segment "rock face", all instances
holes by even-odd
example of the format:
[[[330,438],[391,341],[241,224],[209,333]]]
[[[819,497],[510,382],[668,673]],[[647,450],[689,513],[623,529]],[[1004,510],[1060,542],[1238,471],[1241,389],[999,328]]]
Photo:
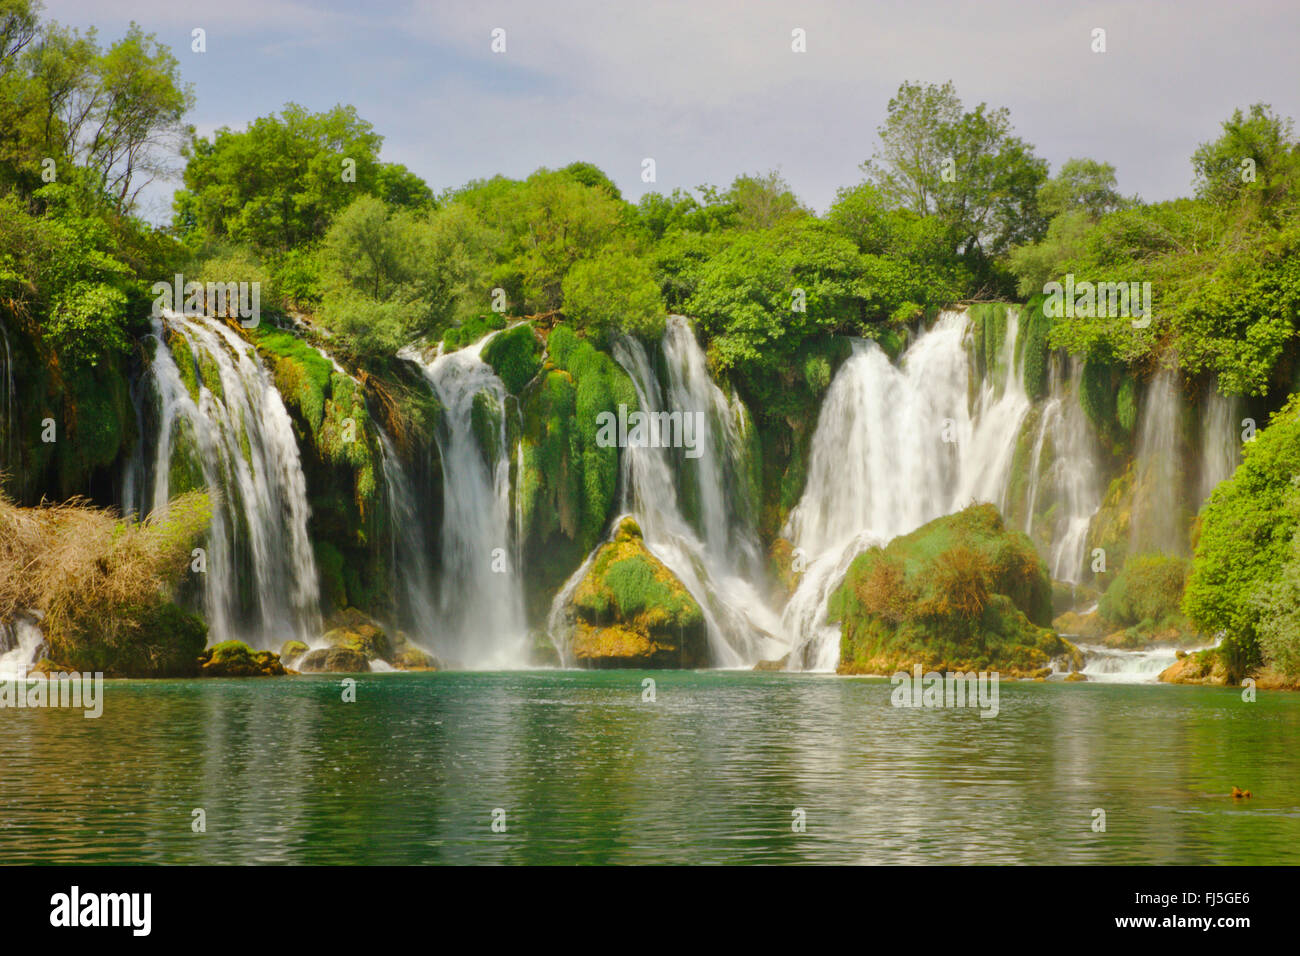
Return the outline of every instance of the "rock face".
[[[579,666],[595,668],[691,668],[708,666],[707,637],[702,610],[680,581],[646,549],[640,528],[632,518],[624,518],[612,540],[601,547],[571,600],[576,624],[569,649]]]
[[[369,661],[362,652],[346,647],[330,647],[310,651],[297,662],[297,669],[304,673],[353,673],[370,671]]]
[[[1074,671],[1082,666],[1080,653],[1048,627],[1052,618],[1052,589],[1045,565],[1024,533],[1007,529],[996,507],[985,503],[933,521],[911,533],[858,555],[830,600],[829,619],[842,625],[840,672],[887,674],[919,664],[930,670],[995,670],[1010,676],[1036,677],[1045,673],[1053,658],[1064,657]]]
[[[435,670],[440,667],[437,660],[410,642],[406,635],[398,630],[391,638],[374,620],[355,608],[348,608],[333,614],[329,621],[330,628],[321,638],[330,646],[303,654],[297,668],[304,671],[368,671],[370,662],[382,661],[397,669],[408,670]]]

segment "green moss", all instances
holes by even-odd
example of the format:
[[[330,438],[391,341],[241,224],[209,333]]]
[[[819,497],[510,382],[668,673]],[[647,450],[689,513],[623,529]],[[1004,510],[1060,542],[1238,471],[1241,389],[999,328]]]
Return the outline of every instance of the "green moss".
[[[1019,337],[1022,341],[1019,359],[1022,364],[1025,389],[1030,399],[1035,401],[1046,396],[1048,387],[1049,341],[1051,321],[1042,311],[1044,298],[1040,295],[1033,298],[1025,307],[1022,313]]]
[[[318,540],[312,544],[319,576],[321,597],[329,605],[335,608],[344,608],[348,606],[348,597],[344,574],[345,561],[342,552],[328,541]]]
[[[200,450],[190,421],[183,417],[177,417],[173,423],[168,475],[168,492],[173,496],[187,491],[203,489],[206,485]]]
[[[324,414],[324,404],[335,374],[331,363],[308,343],[289,332],[269,325],[259,325],[252,335],[258,350],[270,360],[277,386],[287,404],[301,413],[313,433],[320,428]]]
[[[468,318],[459,326],[452,326],[445,331],[442,340],[445,351],[453,351],[476,342],[490,332],[505,329],[508,322],[505,314],[493,313],[475,315]]]
[[[198,357],[198,367],[199,377],[203,385],[217,398],[224,401],[224,390],[218,366],[211,356],[205,352]]]
[[[542,349],[529,323],[524,323],[500,333],[485,346],[481,354],[482,360],[492,367],[509,392],[518,396],[541,368]]]
[[[611,541],[602,546],[574,593],[573,604],[579,619],[571,651],[580,664],[588,666],[698,666],[705,663],[706,642],[702,609],[677,578],[645,548],[640,529],[632,519],[625,519]]]
[[[493,393],[485,389],[474,395],[471,407],[471,427],[490,473],[496,468],[500,453],[503,412],[501,404]]]
[[[1116,417],[1118,425],[1126,433],[1132,433],[1137,417],[1136,381],[1131,373],[1126,373],[1122,379],[1116,399]]]
[[[192,399],[197,403],[199,398],[199,378],[195,360],[188,342],[183,335],[169,331],[166,335],[166,341],[174,360],[181,379]]]
[[[1009,530],[993,505],[974,505],[958,513],[935,520],[916,531],[858,555],[829,601],[829,620],[842,624],[842,670],[887,672],[919,663],[928,668],[965,670],[993,668],[1014,674],[1036,672],[1049,664],[1053,655],[1069,653],[1072,649],[1047,628],[1052,616],[1052,591],[1045,566],[1025,534]]]
[[[1140,627],[1145,630],[1186,629],[1180,608],[1190,564],[1186,559],[1155,552],[1130,557],[1114,578],[1101,598],[1099,610],[1104,619],[1119,627]]]

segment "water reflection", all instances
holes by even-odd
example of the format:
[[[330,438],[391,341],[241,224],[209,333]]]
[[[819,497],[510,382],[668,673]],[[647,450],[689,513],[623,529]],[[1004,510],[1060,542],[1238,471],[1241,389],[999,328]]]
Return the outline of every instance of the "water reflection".
[[[1,710],[0,759],[6,783],[0,802],[0,862],[443,863],[814,862],[853,863],[1300,863],[1300,761],[1293,744],[1300,729],[1300,696],[1267,692],[1248,705],[1234,691],[1190,687],[1005,683],[998,718],[981,720],[977,709],[892,709],[888,682],[799,674],[656,673],[656,702],[642,701],[641,673],[542,672],[358,675],[356,703],[343,703],[340,681],[326,677],[236,681],[107,682],[104,717],[86,721],[78,710]],[[1234,784],[1254,791],[1254,799],[1235,803],[1226,795]],[[1092,832],[1093,808],[1106,810],[1107,832]],[[206,833],[191,830],[195,808],[206,811]],[[805,811],[807,832],[791,831],[795,808]],[[505,810],[506,832],[492,832],[492,812]]]

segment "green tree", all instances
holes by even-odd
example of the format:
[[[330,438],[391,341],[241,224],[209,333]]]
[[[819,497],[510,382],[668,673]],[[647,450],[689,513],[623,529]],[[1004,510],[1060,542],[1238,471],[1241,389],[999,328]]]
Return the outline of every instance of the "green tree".
[[[383,140],[352,106],[339,106],[317,114],[291,102],[277,115],[257,118],[243,132],[222,128],[210,138],[195,137],[188,146],[183,188],[175,197],[175,225],[182,235],[200,240],[229,238],[252,247],[261,255],[274,257],[323,237],[333,217],[361,194],[377,195],[399,205],[428,206],[433,199],[425,186],[403,167],[384,164],[377,159]]]
[[[607,248],[592,258],[580,260],[571,267],[563,279],[563,311],[576,325],[600,332],[612,329],[619,329],[651,339],[658,338],[663,332],[665,318],[664,303],[649,265],[642,259],[615,248]]]
[[[1115,169],[1112,165],[1091,160],[1074,158],[1066,161],[1056,175],[1042,184],[1038,193],[1038,204],[1040,212],[1049,219],[1069,212],[1081,212],[1094,222],[1106,214],[1126,207],[1132,203],[1119,194],[1116,187]]]
[[[948,229],[955,248],[964,255],[999,256],[1011,246],[1039,236],[1046,225],[1037,207],[1037,190],[1046,177],[1047,165],[1024,141],[1014,135],[1007,109],[990,110],[984,103],[966,111],[950,81],[941,86],[904,83],[888,105],[888,116],[878,131],[882,146],[862,168],[890,201],[923,216],[936,216]]]
[[[1223,133],[1217,140],[1203,144],[1193,153],[1194,183],[1197,196],[1218,203],[1229,202],[1244,194],[1254,192],[1264,197],[1266,202],[1274,200],[1279,187],[1294,182],[1300,159],[1292,121],[1276,116],[1268,105],[1257,102],[1244,114],[1239,108],[1222,125]]]

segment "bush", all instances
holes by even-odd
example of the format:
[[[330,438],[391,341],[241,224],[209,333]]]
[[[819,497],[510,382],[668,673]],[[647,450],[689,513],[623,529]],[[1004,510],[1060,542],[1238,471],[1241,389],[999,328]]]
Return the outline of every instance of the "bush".
[[[485,346],[481,354],[482,360],[492,367],[510,393],[518,396],[541,368],[541,347],[536,338],[529,323],[523,323],[496,336]]]
[[[581,260],[574,264],[563,280],[563,312],[577,327],[586,327],[597,333],[617,329],[649,339],[662,337],[665,320],[665,309],[658,285],[648,263],[642,259],[617,250],[607,249],[592,258]]]
[[[1113,625],[1127,627],[1140,625],[1160,629],[1178,623],[1181,618],[1180,608],[1190,564],[1186,559],[1160,553],[1150,553],[1130,557],[1102,596],[1098,607],[1102,617]]]
[[[1233,476],[1215,489],[1200,515],[1201,531],[1183,601],[1183,610],[1194,626],[1208,635],[1223,632],[1225,661],[1234,680],[1259,659],[1257,627],[1272,586],[1281,582],[1300,520],[1300,502],[1291,479],[1300,472],[1300,395],[1294,395],[1252,442],[1243,445],[1243,460]],[[1267,592],[1264,606],[1256,598],[1260,591]]]

